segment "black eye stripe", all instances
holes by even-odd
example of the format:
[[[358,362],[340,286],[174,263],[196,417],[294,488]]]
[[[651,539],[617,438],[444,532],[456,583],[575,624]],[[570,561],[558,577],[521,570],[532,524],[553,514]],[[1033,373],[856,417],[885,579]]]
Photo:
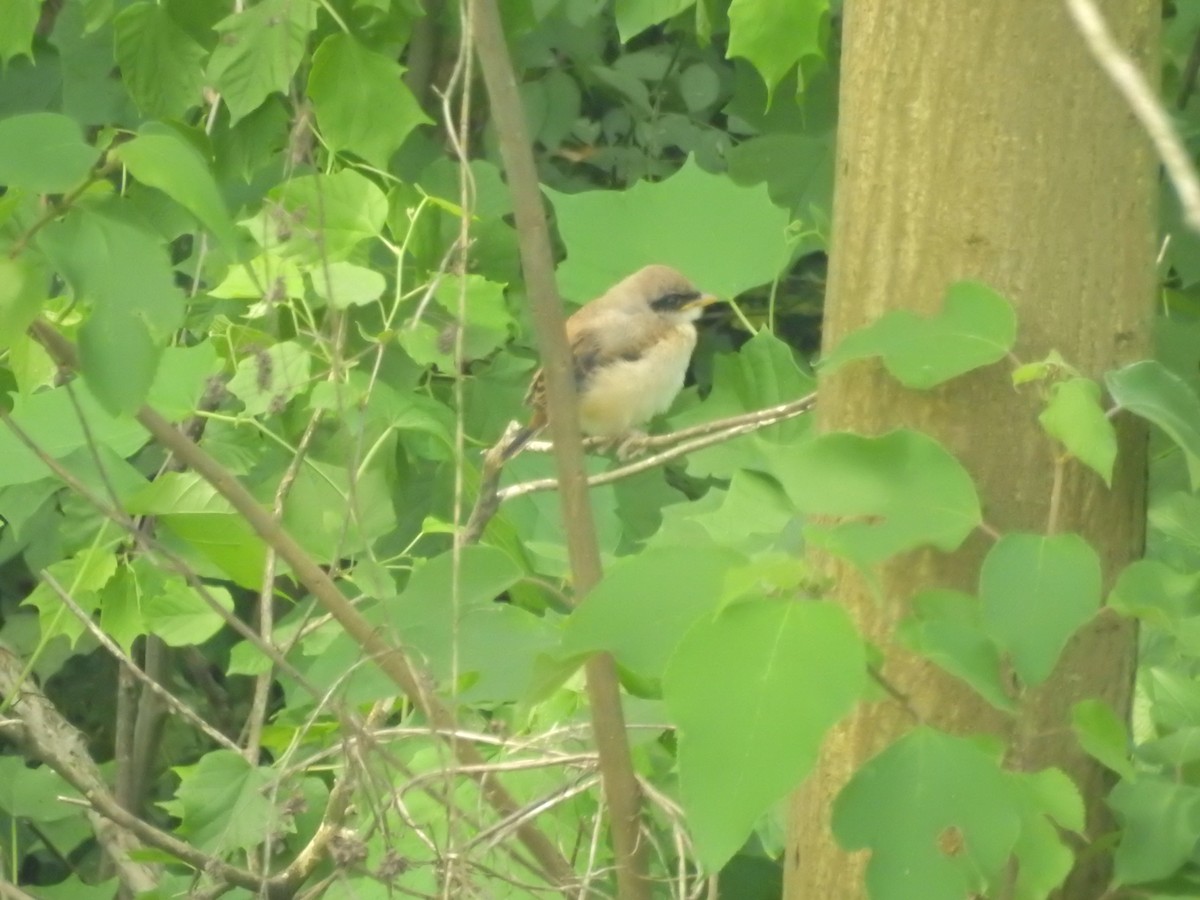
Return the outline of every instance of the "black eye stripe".
[[[684,292],[673,292],[662,295],[651,302],[651,307],[657,311],[678,310],[700,297],[699,291],[686,291]]]

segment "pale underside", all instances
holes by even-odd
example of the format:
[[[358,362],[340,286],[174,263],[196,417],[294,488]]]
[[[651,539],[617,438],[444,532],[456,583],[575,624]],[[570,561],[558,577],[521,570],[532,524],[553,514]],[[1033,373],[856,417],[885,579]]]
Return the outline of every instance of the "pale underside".
[[[580,421],[583,432],[588,435],[602,437],[619,437],[643,425],[654,416],[666,411],[682,388],[688,364],[696,342],[696,332],[690,322],[679,324],[638,358],[631,360],[618,359],[609,362],[591,373],[580,400]]]

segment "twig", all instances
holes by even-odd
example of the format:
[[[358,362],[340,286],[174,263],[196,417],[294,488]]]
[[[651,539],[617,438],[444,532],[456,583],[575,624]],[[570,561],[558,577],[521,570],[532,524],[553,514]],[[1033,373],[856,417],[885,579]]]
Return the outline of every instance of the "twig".
[[[1139,120],[1155,147],[1167,173],[1179,196],[1184,220],[1193,231],[1200,231],[1200,184],[1186,149],[1173,128],[1170,119],[1139,69],[1121,49],[1113,38],[1101,14],[1091,0],[1064,0],[1066,7],[1093,57],[1125,99],[1134,115]]]
[[[275,547],[280,557],[291,567],[296,577],[335,619],[364,652],[399,688],[432,724],[442,728],[453,720],[448,710],[424,688],[422,680],[404,650],[391,644],[355,607],[327,574],[241,483],[238,478],[153,409],[143,405],[136,414],[136,419],[161,446],[175,454],[183,464],[203,478],[219,492],[265,542]],[[565,889],[575,878],[573,870],[548,837],[528,821],[518,826],[518,836],[537,860],[547,877]],[[45,320],[37,320],[31,327],[34,335],[62,368],[77,369],[75,347]],[[520,806],[508,791],[494,779],[483,778],[479,781],[481,793],[501,817],[516,813]],[[478,752],[470,744],[458,747],[458,759],[467,766],[484,762]],[[260,643],[259,635],[247,628],[256,644]]]
[[[919,724],[924,723],[925,719],[913,705],[911,699],[886,679],[879,668],[873,665],[868,665],[867,670],[870,676],[889,696],[893,698],[910,717]]]
[[[808,412],[816,406],[816,393],[790,403],[697,426],[667,435],[646,439],[646,443],[653,445],[674,444],[660,453],[589,477],[586,484],[590,487],[604,485],[657,467],[677,458],[748,433],[782,422]],[[538,479],[509,486],[498,491],[497,496],[500,503],[526,494],[556,489],[558,483],[553,479]],[[680,436],[692,435],[699,435],[688,440],[679,440]]]
[[[161,685],[145,674],[105,632],[95,624],[91,616],[78,605],[67,590],[58,582],[48,570],[43,570],[39,575],[66,607],[92,635],[131,675],[172,709],[202,732],[218,745],[240,755],[241,751],[237,744],[211,726],[203,718]]]
[[[648,436],[637,442],[638,447],[669,447],[666,451],[609,471],[590,476],[585,481],[589,488],[606,484],[649,470],[686,454],[795,417],[814,409],[817,395],[813,393],[797,400],[756,411],[700,424],[662,435]],[[521,483],[501,489],[499,485],[506,449],[519,425],[512,423],[501,438],[484,455],[478,496],[464,533],[464,543],[477,542],[503,502],[525,494],[556,489],[559,484],[557,479],[550,478]],[[541,441],[530,441],[522,450],[541,452],[553,446]],[[602,441],[587,439],[584,446],[600,446]]]

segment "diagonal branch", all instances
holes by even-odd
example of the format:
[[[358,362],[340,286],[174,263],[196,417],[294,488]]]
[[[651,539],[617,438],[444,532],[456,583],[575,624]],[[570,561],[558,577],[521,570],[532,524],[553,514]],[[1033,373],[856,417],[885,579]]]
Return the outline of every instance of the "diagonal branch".
[[[267,544],[288,564],[303,585],[397,686],[437,731],[448,731],[454,722],[450,713],[424,686],[423,681],[403,649],[388,642],[374,625],[364,618],[323,569],[309,556],[266,508],[241,483],[239,479],[151,407],[143,405],[134,416],[159,444],[174,454],[184,465],[201,476],[219,492]],[[575,880],[574,870],[550,840],[531,822],[523,822],[516,833],[541,866],[546,876],[561,887]],[[44,319],[31,325],[33,334],[62,368],[78,369],[75,347]],[[477,778],[482,795],[501,817],[512,816],[521,806],[495,778]],[[470,767],[485,761],[470,744],[459,744],[454,748],[460,762]]]

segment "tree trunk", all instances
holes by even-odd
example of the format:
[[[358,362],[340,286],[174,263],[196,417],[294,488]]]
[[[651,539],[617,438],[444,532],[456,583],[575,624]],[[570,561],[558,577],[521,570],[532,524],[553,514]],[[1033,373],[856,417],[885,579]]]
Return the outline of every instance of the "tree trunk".
[[[825,324],[825,348],[893,308],[930,313],[940,308],[947,285],[962,278],[981,279],[1009,298],[1018,310],[1019,336],[1015,354],[1023,361],[1040,360],[1054,349],[1091,378],[1147,354],[1154,287],[1156,164],[1148,143],[1117,93],[1087,53],[1063,6],[1055,0],[926,0],[920,3],[847,0],[831,266]],[[884,568],[882,604],[846,565],[822,559],[865,634],[886,649],[885,675],[932,724],[958,734],[988,732],[1010,740],[1009,764],[1028,771],[1058,765],[1074,778],[1086,800],[1091,838],[1109,827],[1103,801],[1109,785],[1104,771],[1082,754],[1069,730],[1069,708],[1084,697],[1098,697],[1127,713],[1135,661],[1135,630],[1107,613],[1074,638],[1049,682],[1026,695],[1016,721],[997,712],[958,682],[891,643],[893,629],[915,592],[934,585],[976,592],[979,568],[990,541],[977,534],[956,554],[915,553]],[[1046,532],[1053,475],[1053,447],[1039,428],[1034,390],[1015,391],[1003,363],[953,381],[929,393],[905,390],[872,362],[845,367],[821,383],[820,428],[878,434],[903,426],[931,433],[962,461],[978,484],[987,522],[998,531]],[[865,704],[830,736],[817,769],[793,800],[785,883],[787,900],[861,898],[866,855],[841,851],[829,830],[831,802],[853,772],[912,726],[896,703]],[[1110,581],[1141,550],[1145,475],[1144,435],[1133,423],[1119,423],[1120,452],[1112,490],[1076,462],[1066,465],[1057,530],[1079,532],[1097,548]],[[1116,38],[1151,74],[1155,71],[1160,7],[1150,0],[1112,0],[1101,5]],[[1095,900],[1108,876],[1102,853],[1074,872],[1062,897]]]

